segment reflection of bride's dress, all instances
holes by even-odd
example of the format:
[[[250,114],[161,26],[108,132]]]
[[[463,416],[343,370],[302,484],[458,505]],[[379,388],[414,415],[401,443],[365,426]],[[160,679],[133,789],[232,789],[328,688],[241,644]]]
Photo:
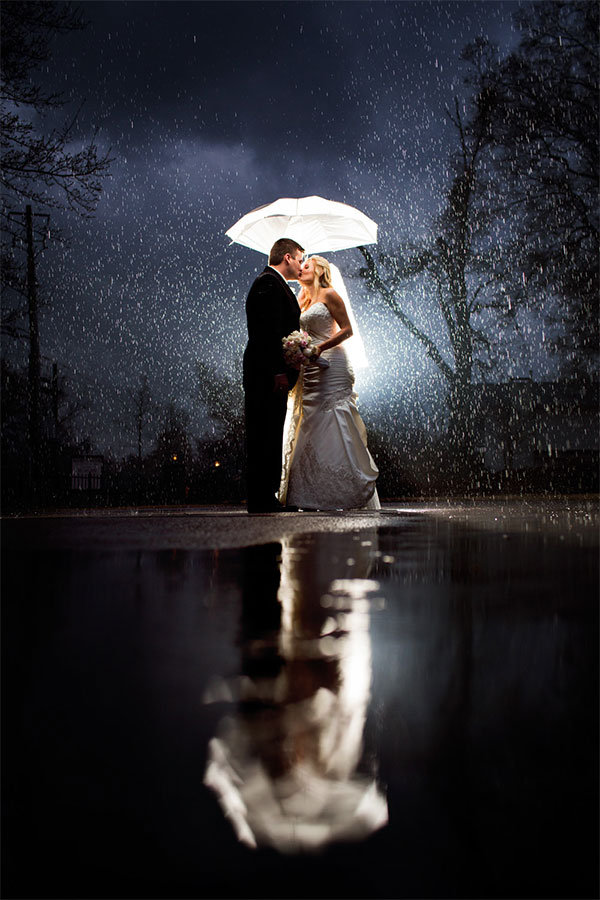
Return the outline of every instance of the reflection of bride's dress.
[[[356,405],[357,396],[353,391],[355,377],[344,347],[340,344],[323,352],[322,357],[330,364],[327,369],[312,364],[304,367],[303,374],[290,398],[284,436],[284,465],[280,497],[283,502],[310,509],[351,509],[356,508],[379,509],[380,505],[375,485],[378,470],[367,448],[366,430]],[[324,302],[317,302],[301,315],[300,323],[314,341],[319,342],[329,339],[338,327]]]
[[[372,665],[369,620],[377,583],[357,576],[367,574],[376,533],[360,533],[371,539],[356,545],[351,569],[331,552],[330,544],[307,554],[300,538],[284,539],[281,551],[281,583],[275,600],[281,611],[281,626],[275,644],[280,667],[273,670],[269,633],[253,634],[243,643],[247,674],[233,690],[217,683],[209,690],[206,700],[239,699],[239,706],[220,721],[219,734],[210,741],[204,783],[215,792],[239,839],[248,846],[272,846],[283,852],[313,851],[333,841],[362,840],[387,823],[387,801],[377,781],[374,760],[364,752],[363,740],[371,691]],[[265,593],[261,595],[262,606],[270,602]]]

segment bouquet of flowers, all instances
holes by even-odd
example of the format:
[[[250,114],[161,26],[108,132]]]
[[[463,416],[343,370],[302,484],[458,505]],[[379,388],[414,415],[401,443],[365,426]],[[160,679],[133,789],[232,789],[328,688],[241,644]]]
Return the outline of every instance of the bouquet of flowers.
[[[284,357],[286,364],[294,368],[299,369],[304,365],[308,363],[315,364],[323,368],[329,367],[329,363],[326,360],[319,357],[316,345],[312,343],[307,331],[297,330],[282,339]]]

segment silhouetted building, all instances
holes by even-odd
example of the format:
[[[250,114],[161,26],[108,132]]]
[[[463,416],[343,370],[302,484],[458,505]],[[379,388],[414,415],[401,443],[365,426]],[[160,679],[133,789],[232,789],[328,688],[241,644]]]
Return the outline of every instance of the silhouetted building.
[[[71,477],[71,490],[76,491],[99,492],[102,488],[102,478],[103,456],[85,456],[83,457],[77,457],[72,459]]]
[[[554,487],[594,490],[598,480],[599,382],[570,380],[551,382],[536,382],[529,378],[521,378],[502,383],[472,385],[471,397],[473,446],[478,448],[483,469],[489,472],[515,472],[530,473],[534,481],[553,473],[562,483]]]

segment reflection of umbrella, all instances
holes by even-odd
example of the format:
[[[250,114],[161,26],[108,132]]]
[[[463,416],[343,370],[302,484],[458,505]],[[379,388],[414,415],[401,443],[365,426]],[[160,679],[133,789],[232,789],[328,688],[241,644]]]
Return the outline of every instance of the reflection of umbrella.
[[[268,205],[260,207],[246,214],[227,231],[226,235],[233,241],[263,253],[268,254],[273,243],[280,238],[287,237],[294,239],[310,253],[340,250],[377,242],[377,224],[360,211],[346,204],[327,200],[318,196],[302,198],[281,198]]]

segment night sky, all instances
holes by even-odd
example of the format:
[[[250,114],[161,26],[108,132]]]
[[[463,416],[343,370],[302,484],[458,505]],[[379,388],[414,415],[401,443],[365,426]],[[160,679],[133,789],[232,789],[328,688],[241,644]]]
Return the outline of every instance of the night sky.
[[[120,456],[134,450],[134,428],[127,429],[127,392],[147,373],[154,397],[163,403],[171,399],[191,412],[193,436],[199,436],[206,425],[195,387],[194,362],[200,357],[236,378],[245,342],[244,300],[251,281],[267,260],[258,253],[230,242],[223,233],[245,212],[283,196],[300,197],[314,194],[355,205],[378,223],[380,247],[391,250],[402,239],[422,236],[441,201],[440,188],[448,182],[447,157],[454,135],[443,109],[456,95],[466,96],[460,52],[476,35],[485,34],[505,52],[519,39],[511,21],[517,2],[87,2],[80,5],[89,24],[85,31],[56,38],[44,80],[70,100],[62,119],[85,101],[77,123],[82,142],[98,129],[98,143],[115,157],[95,218],[86,220],[54,211],[50,222],[68,237],[68,245],[50,244],[38,263],[38,277],[49,303],[41,318],[42,355],[57,362],[75,390],[92,404],[75,436],[90,436],[96,449]],[[443,388],[431,363],[377,298],[368,296],[354,275],[363,260],[357,250],[330,254],[345,276],[372,365],[357,381],[363,414],[394,397],[409,415],[416,396],[435,400]],[[406,295],[406,304],[435,334],[440,325],[429,313],[426,298]],[[514,354],[523,370],[506,368],[517,375],[527,374],[532,361],[521,350]]]

